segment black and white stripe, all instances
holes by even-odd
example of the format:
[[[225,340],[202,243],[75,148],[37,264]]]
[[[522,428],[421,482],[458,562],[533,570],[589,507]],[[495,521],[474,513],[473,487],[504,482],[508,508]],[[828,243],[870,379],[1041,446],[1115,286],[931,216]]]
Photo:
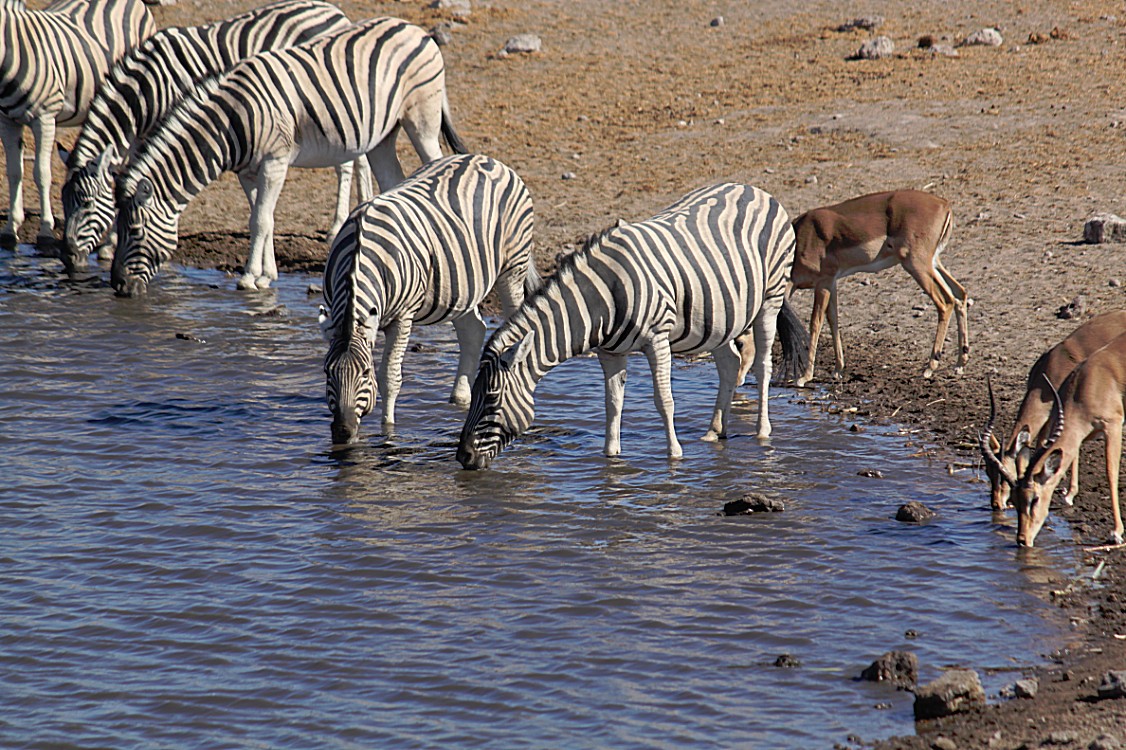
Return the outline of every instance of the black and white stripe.
[[[145,136],[174,104],[181,100],[202,79],[218,75],[248,57],[263,51],[281,49],[348,28],[352,24],[334,4],[318,0],[280,0],[224,20],[193,27],[172,27],[159,31],[116,63],[92,102],[86,122],[70,153],[64,155],[68,173],[62,189],[66,246],[62,259],[68,270],[83,267],[112,224],[114,209],[113,180],[115,171],[128,156],[138,138]],[[344,200],[339,203],[330,237],[348,214],[349,183],[341,186]],[[350,166],[341,178],[351,180]]]
[[[178,219],[186,204],[224,171],[235,171],[251,203],[250,254],[238,288],[266,288],[277,275],[273,249],[273,211],[289,167],[325,167],[351,161],[366,154],[381,191],[402,182],[403,173],[394,148],[399,129],[405,130],[424,164],[441,157],[440,134],[457,153],[466,151],[450,125],[443,62],[438,46],[424,30],[399,19],[383,18],[361,22],[344,31],[283,50],[262,53],[241,62],[218,78],[205,80],[167,115],[127,164],[116,182],[117,242],[111,282],[119,294],[140,293],[175,249]]]
[[[683,454],[675,433],[671,381],[671,354],[713,353],[720,383],[711,425],[704,440],[724,438],[732,395],[745,373],[736,339],[755,350],[753,369],[759,386],[758,436],[769,436],[768,389],[772,371],[771,352],[777,326],[780,330],[787,369],[792,371],[807,342],[804,329],[784,300],[794,255],[794,237],[786,211],[771,195],[748,185],[723,184],[696,190],[649,220],[620,225],[591,238],[584,247],[564,260],[559,270],[496,331],[485,347],[457,454],[465,468],[484,468],[510,442],[532,425],[535,386],[555,366],[580,353],[597,349],[605,380],[606,427],[605,454],[612,457],[620,452],[620,425],[628,352],[644,351],[653,372],[654,397],[664,422],[670,459]]]
[[[54,219],[50,202],[51,168],[56,128],[82,125],[93,97],[115,61],[155,32],[155,23],[142,0],[58,0],[43,10],[29,10],[20,2],[0,3],[0,141],[5,149],[9,194],[9,220],[0,232],[0,243],[13,243],[25,217],[23,203],[23,127],[30,126],[36,143],[34,175],[40,198],[41,221],[37,237],[42,241],[54,241]]]
[[[322,309],[321,326],[330,345],[324,362],[327,402],[333,417],[332,432],[334,443],[349,443],[357,437],[360,420],[375,407],[377,379],[383,426],[394,424],[396,400],[402,380],[402,360],[412,326],[453,321],[459,344],[459,364],[450,402],[468,405],[486,331],[477,306],[495,286],[506,315],[512,313],[539,283],[532,256],[533,214],[531,197],[517,173],[496,160],[480,155],[455,155],[430,163],[392,190],[355,209],[338,234],[326,263],[323,290],[328,310]],[[374,374],[373,347],[380,329],[386,336],[378,378]]]

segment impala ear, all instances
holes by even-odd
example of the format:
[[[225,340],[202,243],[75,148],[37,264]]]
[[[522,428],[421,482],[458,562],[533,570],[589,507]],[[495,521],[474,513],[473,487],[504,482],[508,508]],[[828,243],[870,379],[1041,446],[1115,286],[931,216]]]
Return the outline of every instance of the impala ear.
[[[1031,441],[1031,435],[1029,430],[1025,427],[1019,432],[1014,446],[1014,452],[1019,452],[1027,448],[1027,447]]]
[[[519,365],[526,360],[531,351],[533,339],[533,332],[528,332],[521,340],[508,347],[500,356],[500,361],[506,368],[510,369]]]
[[[322,304],[319,308],[318,322],[323,336],[330,344],[333,337],[333,324],[326,308]]]

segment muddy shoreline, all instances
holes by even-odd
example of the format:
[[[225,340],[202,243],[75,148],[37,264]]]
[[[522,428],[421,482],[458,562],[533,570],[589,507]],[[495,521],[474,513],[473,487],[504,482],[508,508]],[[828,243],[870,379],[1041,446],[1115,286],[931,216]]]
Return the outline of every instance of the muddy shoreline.
[[[700,0],[640,2],[474,2],[469,16],[456,17],[419,0],[339,3],[351,18],[393,14],[429,28],[440,21],[456,21],[445,54],[451,106],[459,132],[471,148],[503,160],[521,174],[535,198],[539,262],[545,271],[589,234],[619,219],[643,219],[694,187],[726,179],[754,183],[775,195],[792,215],[863,193],[909,187],[930,190],[953,202],[956,228],[943,261],[976,301],[970,310],[971,356],[964,375],[955,376],[948,365],[928,381],[921,377],[935,322],[928,300],[900,268],[841,282],[841,313],[848,372],[841,383],[824,382],[835,405],[876,421],[909,425],[937,456],[960,469],[978,472],[977,435],[988,414],[984,377],[993,375],[1004,431],[1019,402],[1028,368],[1040,354],[1092,315],[1126,307],[1124,245],[1083,245],[1082,223],[1097,211],[1126,213],[1120,189],[1126,180],[1123,158],[1126,18],[1120,3],[1094,0],[1017,5],[997,0],[881,4],[879,29],[838,31],[838,24],[871,10],[828,2],[731,4]],[[1126,700],[1093,700],[1102,674],[1126,666],[1126,551],[1086,549],[1104,543],[1111,527],[1101,440],[1084,451],[1081,494],[1074,507],[1051,512],[1070,523],[1086,580],[1060,581],[1049,607],[1063,607],[1075,623],[1074,646],[1038,672],[1040,691],[1033,699],[998,700],[978,712],[918,724],[916,736],[880,741],[879,748],[1034,748],[1046,743],[1083,748],[1104,732],[1126,744]],[[233,176],[226,175],[191,204],[181,219],[178,262],[235,272],[245,259],[246,202]],[[277,251],[282,272],[319,272],[333,196],[333,175],[329,170],[293,170],[277,210]],[[160,27],[202,22],[247,9],[255,2],[182,2],[154,9]],[[496,54],[508,37],[527,31],[543,38],[543,51],[500,59]],[[877,32],[894,40],[895,53],[881,60],[851,60],[861,43]],[[1005,41],[997,48],[955,46],[972,31],[998,27]],[[1087,312],[1079,319],[1059,320],[1054,311],[1082,294]],[[916,43],[923,34],[954,48],[958,56],[937,55]],[[831,342],[822,339],[819,375],[826,378]],[[810,296],[796,293],[796,308],[808,320]],[[408,172],[418,161],[405,146],[399,150]],[[36,206],[36,193],[27,176],[24,202]],[[988,486],[981,484],[981,513],[989,513]],[[1011,513],[994,521],[1014,527]],[[1013,544],[1013,565],[1025,555]],[[31,219],[20,235],[35,234]],[[1097,582],[1089,576],[1105,560]]]

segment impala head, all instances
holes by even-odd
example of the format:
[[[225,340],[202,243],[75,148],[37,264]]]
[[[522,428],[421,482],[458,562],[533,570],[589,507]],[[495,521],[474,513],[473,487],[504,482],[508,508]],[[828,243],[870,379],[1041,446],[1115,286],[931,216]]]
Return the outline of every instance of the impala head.
[[[376,402],[376,386],[373,350],[376,339],[378,323],[370,318],[356,322],[346,321],[335,327],[326,310],[322,306],[319,319],[322,331],[330,346],[323,365],[326,377],[326,401],[332,416],[331,430],[333,443],[340,445],[354,443],[358,437],[361,419],[372,411]]]
[[[129,176],[116,182],[116,221],[117,243],[112,267],[111,282],[118,296],[133,296],[143,293],[161,265],[170,259],[176,246],[180,209],[156,194],[152,181],[147,177]]]
[[[529,334],[498,352],[490,343],[483,353],[477,376],[472,388],[472,399],[461,435],[456,457],[463,467],[471,470],[487,468],[500,451],[530,427],[534,418],[534,379],[526,362],[533,346],[533,333]]]
[[[983,431],[980,444],[987,471],[991,478],[996,475],[1001,483],[1008,486],[1017,512],[1018,525],[1017,542],[1021,547],[1032,547],[1037,535],[1047,519],[1052,495],[1065,471],[1062,450],[1056,446],[1064,428],[1064,416],[1062,399],[1046,374],[1045,379],[1054,401],[1051,422],[1053,429],[1044,444],[1035,448],[1028,457],[1025,471],[1019,475],[1015,472],[1013,458],[1005,461],[997,457],[993,446],[997,444],[992,432],[996,409],[991,383],[988,383],[991,410],[989,420]],[[1027,453],[1031,449],[1023,432],[1017,448]]]
[[[1003,447],[992,431],[996,416],[996,406],[994,393],[991,385],[991,381],[987,376],[987,385],[990,401],[990,417],[980,437],[980,445],[985,471],[990,482],[990,492],[991,508],[995,511],[1003,511],[1010,503],[1011,491],[1017,480],[1017,470],[1015,456],[1002,451]],[[1022,431],[1022,438],[1026,437],[1026,433]]]
[[[62,199],[65,221],[64,228],[65,246],[62,259],[67,272],[85,268],[89,255],[94,251],[105,232],[113,222],[114,206],[114,170],[118,163],[117,151],[111,146],[107,146],[97,158],[83,165],[72,164],[74,151],[67,158],[68,169],[66,179],[62,187]]]

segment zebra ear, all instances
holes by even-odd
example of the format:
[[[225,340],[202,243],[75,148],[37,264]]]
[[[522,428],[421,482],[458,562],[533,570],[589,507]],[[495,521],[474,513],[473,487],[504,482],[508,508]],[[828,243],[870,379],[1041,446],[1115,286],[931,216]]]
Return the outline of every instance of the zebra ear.
[[[333,324],[331,318],[328,316],[328,312],[322,304],[319,308],[318,322],[323,336],[327,342],[331,343],[333,336]]]
[[[56,141],[55,146],[56,146],[56,150],[61,160],[64,164],[68,164],[72,150],[68,150],[64,145]],[[4,7],[1,3],[0,7]]]
[[[112,145],[107,145],[105,148],[92,163],[95,172],[99,175],[104,175],[120,165],[116,150]]]
[[[500,355],[500,361],[505,367],[510,369],[522,363],[528,356],[532,350],[533,332],[528,332],[521,340],[510,346]]]
[[[378,319],[372,316],[359,321],[358,326],[359,330],[367,342],[373,347],[375,346],[378,333]]]

